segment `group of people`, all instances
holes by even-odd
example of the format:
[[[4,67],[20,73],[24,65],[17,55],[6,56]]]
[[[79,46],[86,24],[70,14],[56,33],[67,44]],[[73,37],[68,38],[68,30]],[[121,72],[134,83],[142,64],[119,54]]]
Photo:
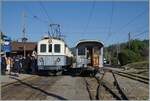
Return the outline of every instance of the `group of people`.
[[[7,57],[4,53],[1,58],[1,74],[4,75],[7,73],[10,75],[13,73],[17,74],[22,73],[32,74],[36,74],[37,70],[37,59],[35,55],[31,55],[29,54],[25,57],[24,57],[21,55],[17,55],[12,57],[8,56]]]

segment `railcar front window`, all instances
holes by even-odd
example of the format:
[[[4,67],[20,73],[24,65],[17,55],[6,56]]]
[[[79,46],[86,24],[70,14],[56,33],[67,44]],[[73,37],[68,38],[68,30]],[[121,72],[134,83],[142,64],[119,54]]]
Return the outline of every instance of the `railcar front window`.
[[[49,44],[49,52],[52,52],[52,44]]]
[[[78,55],[85,55],[85,48],[78,48]]]
[[[56,53],[60,53],[60,44],[55,44],[54,46],[54,50]]]
[[[40,47],[40,52],[46,52],[46,44],[41,44]]]

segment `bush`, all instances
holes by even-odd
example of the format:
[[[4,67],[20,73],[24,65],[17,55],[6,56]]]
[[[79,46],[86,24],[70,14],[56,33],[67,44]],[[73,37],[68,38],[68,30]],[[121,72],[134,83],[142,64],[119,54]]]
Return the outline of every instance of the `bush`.
[[[121,65],[124,65],[128,63],[127,57],[128,59],[126,52],[121,52],[118,54],[118,58]]]
[[[134,52],[128,49],[127,49],[123,51],[118,54],[118,58],[120,62],[121,65],[126,65],[126,64],[139,61],[141,58],[139,54],[137,54]]]
[[[118,64],[117,57],[113,57],[112,59],[111,57],[111,64],[114,65]]]

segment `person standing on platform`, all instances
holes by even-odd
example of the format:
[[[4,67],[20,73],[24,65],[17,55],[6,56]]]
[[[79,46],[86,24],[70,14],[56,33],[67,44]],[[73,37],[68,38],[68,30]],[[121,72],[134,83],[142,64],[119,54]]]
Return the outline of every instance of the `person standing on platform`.
[[[23,56],[21,54],[19,57],[19,63],[20,67],[19,72],[20,74],[23,70],[23,66],[22,63]]]
[[[24,56],[22,59],[22,65],[23,73],[27,73],[26,70],[26,58]]]
[[[31,66],[32,74],[35,74],[35,59],[32,55],[31,57]]]
[[[19,74],[20,68],[19,56],[17,55],[15,59],[15,69],[17,74]]]
[[[6,58],[6,63],[7,67],[6,68],[7,70],[9,75],[11,75],[11,67],[10,69],[11,65],[11,58],[9,57]]]
[[[6,73],[5,74],[6,70],[6,57],[3,53],[2,55],[1,60],[1,71],[2,75],[5,75]]]
[[[26,72],[29,73],[31,72],[31,58],[29,53],[26,58]]]
[[[34,50],[32,53],[32,63],[31,61],[32,65],[32,73],[35,74],[37,73],[37,54]]]

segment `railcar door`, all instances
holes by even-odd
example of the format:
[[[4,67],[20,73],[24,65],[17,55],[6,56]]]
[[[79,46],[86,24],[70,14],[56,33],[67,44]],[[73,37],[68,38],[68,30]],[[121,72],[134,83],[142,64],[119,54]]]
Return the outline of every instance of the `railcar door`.
[[[92,47],[87,47],[87,62],[88,60],[87,65],[88,66],[92,66]]]
[[[100,51],[98,47],[94,47],[96,48],[93,48],[93,57],[92,55],[93,59],[92,57],[92,63],[94,67],[99,67],[99,57]]]

